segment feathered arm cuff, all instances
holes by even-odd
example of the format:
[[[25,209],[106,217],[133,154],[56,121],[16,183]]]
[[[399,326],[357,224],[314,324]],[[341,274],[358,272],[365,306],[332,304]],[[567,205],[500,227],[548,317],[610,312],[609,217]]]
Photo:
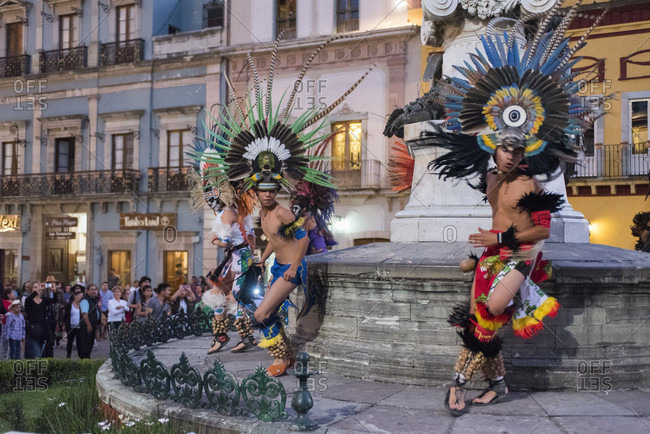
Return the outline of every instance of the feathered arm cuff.
[[[287,240],[294,238],[299,240],[307,235],[303,227],[304,221],[302,217],[297,218],[297,219],[290,223],[280,226],[278,233],[281,237]]]
[[[564,202],[560,194],[548,193],[543,191],[538,193],[532,192],[525,194],[518,202],[518,207],[521,209],[530,213],[532,222],[536,226],[542,226],[550,229],[551,213],[556,212],[560,210]]]

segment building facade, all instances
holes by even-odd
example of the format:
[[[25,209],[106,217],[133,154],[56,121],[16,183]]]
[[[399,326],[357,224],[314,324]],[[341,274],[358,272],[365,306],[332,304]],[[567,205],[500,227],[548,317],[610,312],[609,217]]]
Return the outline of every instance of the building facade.
[[[34,1],[0,0],[0,280],[19,283],[52,275],[60,281],[99,283],[108,279],[112,268],[125,284],[147,274],[156,282],[173,282],[182,276],[199,276],[216,266],[218,252],[208,241],[214,215],[210,210],[194,213],[190,203],[190,165],[187,154],[206,114],[228,100],[225,74],[230,77],[240,98],[253,81],[245,54],[252,50],[261,76],[269,69],[270,48],[277,35],[282,33],[274,90],[275,101],[294,80],[310,52],[333,34],[341,35],[319,54],[299,91],[296,103],[297,113],[315,104],[330,104],[374,64],[364,83],[329,116],[333,131],[339,131],[326,154],[332,157],[329,168],[340,182],[340,198],[333,226],[340,248],[377,240],[389,240],[390,221],[408,197],[391,193],[387,164],[391,142],[381,135],[386,115],[418,92],[421,58],[417,24],[408,21],[415,2],[355,0],[337,1],[293,0],[201,1],[163,0],[38,0]]]
[[[642,211],[650,211],[650,201],[645,200],[649,188],[650,162],[650,136],[648,132],[650,96],[650,5],[647,1],[625,0],[591,2],[582,6],[569,31],[575,41],[609,5],[608,10],[599,25],[589,37],[586,46],[577,53],[583,59],[575,66],[579,70],[584,70],[581,93],[587,105],[591,97],[611,96],[604,104],[604,116],[595,121],[594,128],[585,134],[585,158],[582,164],[576,167],[567,185],[567,191],[570,202],[576,210],[582,212],[590,222],[590,242],[632,249],[637,240],[631,235],[629,227],[635,214]]]

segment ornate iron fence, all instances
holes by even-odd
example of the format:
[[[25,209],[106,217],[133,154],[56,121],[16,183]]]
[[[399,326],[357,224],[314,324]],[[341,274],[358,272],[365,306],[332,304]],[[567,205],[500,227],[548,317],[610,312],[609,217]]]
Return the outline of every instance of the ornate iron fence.
[[[21,76],[25,75],[30,74],[31,66],[31,55],[21,55],[23,56],[4,57],[0,59],[0,78]]]
[[[188,191],[192,188],[190,173],[191,169],[188,167],[160,167],[156,168],[148,168],[148,192],[187,191]]]
[[[41,72],[52,72],[85,68],[87,59],[87,47],[85,46],[73,47],[75,48],[47,51],[40,53],[40,59],[39,63]]]
[[[131,63],[143,60],[144,50],[144,39],[134,39],[132,40],[101,44],[100,55],[100,66],[109,66],[118,64]]]
[[[106,194],[135,192],[139,191],[140,172],[136,170],[125,170],[115,171],[106,170],[102,171],[86,171],[62,173],[12,175],[0,176],[0,190],[2,197],[47,197],[65,195]]]
[[[173,339],[182,339],[189,336],[200,336],[204,333],[212,331],[211,319],[204,311],[197,309],[188,316],[183,312],[175,316],[164,316],[160,321],[156,321],[150,316],[144,321],[137,321],[129,324],[123,323],[117,330],[110,333],[110,355],[113,373],[125,386],[133,388],[136,392],[149,394],[160,400],[170,399],[190,408],[210,408],[225,416],[248,413],[263,421],[271,422],[289,417],[285,410],[286,402],[286,392],[280,380],[268,376],[264,368],[260,365],[253,374],[239,382],[231,372],[227,372],[218,358],[212,367],[202,375],[190,363],[184,352],[180,355],[179,361],[168,370],[164,364],[156,359],[151,347],[157,343],[163,343]],[[145,357],[137,364],[130,353],[133,350],[139,350],[144,346],[149,347]],[[240,407],[242,400],[244,405]]]

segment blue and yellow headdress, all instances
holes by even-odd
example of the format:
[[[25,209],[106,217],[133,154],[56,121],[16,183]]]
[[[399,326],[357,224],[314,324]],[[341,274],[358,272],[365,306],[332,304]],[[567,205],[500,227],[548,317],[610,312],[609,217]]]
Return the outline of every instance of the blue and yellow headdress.
[[[511,34],[481,36],[482,49],[477,49],[463,65],[453,66],[463,77],[453,77],[446,87],[446,105],[447,119],[444,125],[432,135],[430,143],[450,150],[430,163],[430,169],[440,169],[439,176],[461,178],[486,172],[490,157],[495,153],[497,146],[524,147],[524,160],[520,168],[529,175],[549,175],[555,172],[561,159],[573,160],[576,155],[572,147],[573,137],[580,135],[599,114],[597,108],[583,106],[576,97],[579,88],[578,73],[572,73],[571,68],[581,59],[572,57],[582,47],[587,36],[598,23],[602,15],[572,48],[564,34],[578,6],[572,8],[562,20],[552,19],[562,3],[558,2],[542,21],[535,35],[529,39],[522,50],[518,45],[519,41]],[[554,29],[550,23],[559,23]]]

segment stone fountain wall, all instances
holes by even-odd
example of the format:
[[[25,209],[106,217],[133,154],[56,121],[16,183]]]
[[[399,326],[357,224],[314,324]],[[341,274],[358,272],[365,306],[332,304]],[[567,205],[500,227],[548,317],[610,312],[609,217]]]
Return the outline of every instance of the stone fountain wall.
[[[450,382],[454,363],[460,347],[460,340],[445,321],[453,305],[468,301],[471,276],[458,270],[458,263],[471,249],[464,243],[381,243],[309,257],[310,277],[324,289],[322,306],[294,323],[296,340],[303,343],[305,349],[324,371],[352,377],[410,384],[441,385]],[[557,317],[545,320],[546,327],[535,339],[525,340],[515,337],[509,324],[502,331],[508,383],[515,388],[580,390],[588,382],[610,382],[613,388],[650,387],[650,339],[650,255],[606,246],[547,243],[544,256],[553,260],[554,277],[541,286],[548,294],[557,297],[562,306]]]

